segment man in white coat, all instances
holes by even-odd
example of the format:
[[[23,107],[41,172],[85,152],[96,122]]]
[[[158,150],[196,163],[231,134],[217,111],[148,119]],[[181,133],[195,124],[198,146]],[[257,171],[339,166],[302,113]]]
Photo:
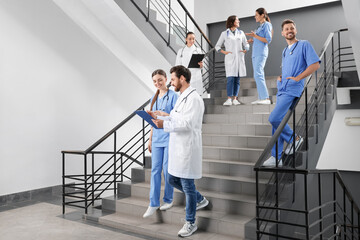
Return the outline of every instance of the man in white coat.
[[[170,133],[169,144],[169,154],[168,163],[169,183],[184,193],[186,198],[186,222],[183,227],[178,233],[179,236],[184,237],[192,235],[197,229],[195,222],[196,211],[207,206],[209,201],[198,192],[195,187],[194,180],[202,178],[202,141],[201,130],[204,111],[204,102],[194,88],[190,86],[191,72],[182,65],[178,65],[170,69],[171,77],[171,85],[174,86],[176,92],[180,91],[180,95],[173,109],[169,115],[163,112],[157,111],[150,114],[155,118],[154,123],[165,131]]]

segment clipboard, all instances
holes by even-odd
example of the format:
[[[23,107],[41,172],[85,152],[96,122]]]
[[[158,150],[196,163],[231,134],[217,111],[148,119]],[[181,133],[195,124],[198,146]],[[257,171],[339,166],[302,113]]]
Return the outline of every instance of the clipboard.
[[[206,54],[192,54],[192,56],[189,63],[188,68],[200,68],[200,64],[199,66],[198,62],[202,61],[205,55]]]
[[[137,110],[139,111],[135,111],[135,113],[145,120],[147,122],[153,127],[157,129],[159,129],[152,121],[152,119],[155,119],[145,111],[143,110]]]

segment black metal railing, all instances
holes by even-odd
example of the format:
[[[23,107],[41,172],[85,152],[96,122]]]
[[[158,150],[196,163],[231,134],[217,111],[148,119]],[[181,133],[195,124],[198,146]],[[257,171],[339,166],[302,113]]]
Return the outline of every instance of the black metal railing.
[[[113,194],[116,195],[117,183],[124,181],[126,179],[130,180],[129,171],[133,164],[144,166],[145,160],[146,143],[148,140],[148,135],[150,131],[150,126],[144,120],[134,119],[135,111],[96,142],[84,151],[62,151],[62,175],[63,197],[63,213],[65,213],[65,206],[72,206],[84,208],[86,214],[89,206],[94,205],[95,201],[101,199],[102,194],[106,191],[113,190]],[[144,110],[151,100],[149,100],[136,110]],[[134,134],[131,138],[122,143],[124,136],[130,136]],[[82,167],[77,166],[79,163]]]
[[[315,208],[310,208],[308,192],[312,189],[313,185],[308,186],[307,180],[309,175],[320,175],[324,173],[316,170],[308,170],[315,168],[316,163],[309,161],[309,152],[319,141],[322,120],[327,120],[328,112],[335,103],[335,90],[338,73],[355,67],[353,62],[346,60],[353,59],[348,51],[352,48],[345,46],[340,36],[348,31],[343,29],[330,34],[321,50],[320,57],[322,64],[321,68],[314,74],[308,77],[302,95],[295,100],[258,160],[254,168],[256,172],[256,198],[257,206],[256,210],[257,232],[257,238],[260,239],[265,236],[272,236],[277,238],[294,239],[314,239],[323,238],[328,230],[322,221],[324,216],[321,209],[322,204],[330,204],[323,202],[321,193],[319,203]],[[288,155],[278,156],[278,139],[286,124],[290,124],[294,131],[292,139],[296,136],[301,136],[305,139],[300,149],[296,149],[294,140],[290,145],[295,151]],[[264,167],[263,163],[271,156],[271,150],[275,145],[276,151],[276,165],[272,167]],[[339,222],[334,218],[332,224],[337,226],[337,231],[342,230],[346,232],[348,221]],[[272,173],[266,186],[259,185],[259,176],[265,173]],[[341,181],[341,186],[347,197],[354,203],[338,173],[335,178]],[[340,210],[334,208],[328,217],[338,214]],[[299,174],[305,178],[302,186],[297,179]],[[313,209],[318,209],[319,215],[317,219],[310,215],[316,210]],[[283,207],[287,204],[293,206],[303,206],[301,210],[289,207]],[[298,237],[294,237],[294,232],[303,227],[306,232],[298,231]],[[320,227],[317,232],[312,229],[317,223]],[[292,216],[298,221],[285,221],[281,219],[291,219]],[[299,190],[305,198],[298,200]],[[351,226],[357,226],[359,222],[350,221]],[[355,203],[355,210],[359,214],[358,208]],[[320,192],[324,191],[320,184]],[[284,167],[278,167],[281,162]],[[348,217],[346,209],[344,214]],[[303,221],[298,220],[303,217]],[[309,221],[315,219],[313,223]]]
[[[94,206],[96,201],[101,199],[105,192],[112,191],[116,196],[117,184],[127,179],[130,180],[130,168],[136,164],[143,167],[145,163],[145,153],[147,149],[146,145],[150,128],[149,124],[139,118],[135,118],[135,111],[95,143],[84,151],[62,151],[62,175],[63,197],[63,214],[66,206],[71,206],[83,208],[87,214],[89,206]],[[201,30],[180,0],[174,1],[160,1],[149,0],[146,14],[139,8],[138,8],[158,33],[161,34],[150,20],[150,6],[156,6],[157,10],[161,10],[161,15],[167,13],[169,28],[169,35],[165,40],[168,46],[175,52],[171,45],[170,33],[183,34],[178,37],[183,41],[188,28],[188,18],[201,34],[200,42],[196,41],[196,45],[205,52],[213,47],[208,39]],[[205,61],[203,73],[204,83],[204,92],[210,90],[215,81],[210,80],[215,77],[214,65],[215,53],[212,54],[211,60]],[[177,2],[185,15],[185,25],[181,21],[172,8],[173,2]],[[136,110],[144,110],[149,103],[149,99],[141,106]],[[133,136],[125,142],[125,136]],[[184,28],[176,32],[175,28]],[[130,0],[135,4],[135,0]]]
[[[207,52],[214,47],[213,45],[205,34],[201,29],[183,3],[179,0],[146,0],[146,9],[141,7],[142,0],[131,0],[131,1],[144,17],[148,23],[152,26],[155,31],[163,40],[172,51],[176,54],[178,49],[185,45],[185,39],[187,31],[193,31],[198,36],[195,42],[195,46],[201,49],[202,52]],[[215,50],[203,62],[202,76],[204,89],[204,93],[210,89],[215,84]],[[158,29],[152,19],[156,18],[167,25],[167,29],[166,33],[162,33],[162,31]],[[175,62],[175,54],[174,56],[174,64]]]

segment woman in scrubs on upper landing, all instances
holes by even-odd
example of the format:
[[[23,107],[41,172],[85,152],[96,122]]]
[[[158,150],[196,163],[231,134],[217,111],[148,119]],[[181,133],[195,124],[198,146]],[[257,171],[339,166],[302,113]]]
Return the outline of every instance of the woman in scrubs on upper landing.
[[[268,46],[272,39],[273,28],[268,15],[264,8],[258,8],[255,13],[255,20],[260,23],[260,24],[256,31],[251,31],[251,33],[246,33],[247,36],[254,37],[248,40],[249,43],[253,43],[252,53],[252,57],[253,71],[255,81],[257,86],[258,95],[258,99],[251,104],[271,104],[268,91],[265,80],[264,68],[268,55]]]
[[[151,128],[151,132],[149,138],[148,149],[151,154],[152,164],[151,170],[150,193],[150,204],[143,216],[145,218],[154,214],[159,207],[161,210],[166,210],[172,207],[173,203],[173,188],[168,181],[168,156],[169,138],[169,134],[162,129],[157,129]],[[173,109],[177,100],[178,96],[175,92],[167,88],[166,83],[167,79],[166,74],[163,70],[159,69],[152,72],[152,78],[154,85],[157,89],[157,91],[151,99],[151,111],[155,111],[159,110],[168,113]],[[161,175],[163,170],[165,186],[163,201],[163,205],[160,207]]]

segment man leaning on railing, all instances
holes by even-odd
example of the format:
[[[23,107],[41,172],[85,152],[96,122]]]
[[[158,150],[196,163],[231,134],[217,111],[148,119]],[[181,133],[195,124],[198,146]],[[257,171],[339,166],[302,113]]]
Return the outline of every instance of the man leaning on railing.
[[[283,51],[282,56],[282,66],[281,64],[282,74],[277,79],[277,86],[278,90],[277,94],[276,105],[269,117],[269,121],[272,126],[272,133],[274,134],[293,102],[295,98],[300,97],[304,88],[305,78],[317,70],[320,66],[320,60],[311,44],[306,40],[300,40],[296,39],[297,32],[295,22],[292,20],[288,19],[283,21],[282,26],[282,36],[285,38],[288,45]],[[272,147],[271,157],[264,162],[263,166],[276,166],[276,156],[280,158],[283,151],[283,145],[285,140],[288,143],[292,143],[293,131],[287,123],[278,139],[278,143],[277,156],[276,153],[276,144]],[[297,150],[303,142],[303,138],[298,135],[295,140],[295,149]],[[293,153],[293,144],[288,144],[288,146],[285,150],[284,153],[288,155]],[[278,166],[282,166],[282,160],[280,160]]]

